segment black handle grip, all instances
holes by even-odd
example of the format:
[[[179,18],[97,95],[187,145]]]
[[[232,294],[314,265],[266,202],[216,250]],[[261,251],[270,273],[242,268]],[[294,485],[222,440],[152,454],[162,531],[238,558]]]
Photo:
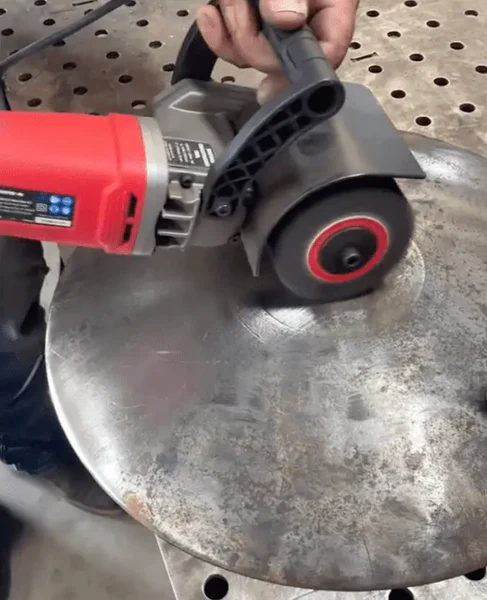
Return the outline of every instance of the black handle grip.
[[[324,55],[315,36],[307,26],[293,31],[285,31],[263,23],[262,31],[279,58],[285,75],[290,83],[297,83],[301,80],[307,81],[318,78],[331,79],[336,79],[335,72]]]
[[[263,20],[259,10],[259,0],[247,0],[254,9],[259,28],[280,60],[282,69],[290,83],[296,83],[302,78],[306,79],[318,75],[327,78],[334,78],[335,74],[312,31],[306,26],[293,30],[286,30],[280,29]],[[315,72],[321,70],[320,75]]]
[[[171,84],[174,85],[180,81],[186,79],[192,79],[200,81],[210,81],[213,70],[218,58],[214,52],[209,48],[203,38],[196,22],[194,22],[185,37],[177,55],[175,66],[171,80]],[[218,0],[209,0],[208,5],[217,6]]]
[[[200,81],[210,81],[214,67],[218,58],[214,52],[207,46],[195,21],[187,33],[179,50],[171,80],[171,84],[174,85],[180,81],[186,79],[192,79]],[[213,1],[208,4],[216,4]]]

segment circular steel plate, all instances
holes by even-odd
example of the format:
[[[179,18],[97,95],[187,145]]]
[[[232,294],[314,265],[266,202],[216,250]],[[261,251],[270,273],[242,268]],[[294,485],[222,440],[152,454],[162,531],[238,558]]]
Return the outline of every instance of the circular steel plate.
[[[347,303],[317,307],[281,305],[275,299],[276,282],[271,272],[253,279],[240,247],[156,254],[151,260],[110,257],[89,251],[76,251],[58,288],[49,321],[48,365],[56,409],[72,444],[102,485],[135,517],[181,549],[232,571],[277,583],[320,589],[373,589],[425,583],[468,572],[487,564],[487,399],[487,235],[487,164],[481,157],[423,137],[405,136],[428,176],[428,181],[407,183],[405,191],[417,215],[417,231],[408,256],[379,292]]]

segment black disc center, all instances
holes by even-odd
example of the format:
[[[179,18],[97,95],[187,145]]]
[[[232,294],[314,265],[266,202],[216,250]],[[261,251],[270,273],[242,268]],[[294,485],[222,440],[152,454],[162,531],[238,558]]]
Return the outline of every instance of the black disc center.
[[[351,228],[336,233],[327,240],[320,249],[319,258],[320,264],[325,271],[336,275],[351,273],[361,268],[368,263],[377,251],[377,240],[375,235],[367,229],[361,228]]]

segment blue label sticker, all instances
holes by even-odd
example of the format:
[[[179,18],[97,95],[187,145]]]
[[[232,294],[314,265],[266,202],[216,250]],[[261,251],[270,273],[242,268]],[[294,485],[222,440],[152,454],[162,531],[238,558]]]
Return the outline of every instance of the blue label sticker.
[[[4,220],[67,228],[73,227],[76,213],[76,197],[67,195],[66,192],[56,192],[40,190],[27,190],[15,188],[0,187],[0,221]]]

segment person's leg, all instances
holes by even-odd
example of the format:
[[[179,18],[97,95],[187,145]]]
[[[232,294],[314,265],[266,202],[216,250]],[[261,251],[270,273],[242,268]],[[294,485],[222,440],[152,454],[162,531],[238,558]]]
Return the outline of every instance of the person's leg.
[[[54,485],[73,503],[87,510],[104,514],[119,513],[120,509],[99,487],[80,464],[65,437],[55,414],[49,395],[44,359],[44,343],[46,328],[44,311],[40,304],[40,293],[47,270],[41,244],[37,242],[12,238],[0,238],[0,460],[27,474],[38,476]]]
[[[12,238],[0,238],[0,459],[27,473],[34,474],[50,469],[71,458],[72,452],[61,431],[51,407],[46,386],[43,360],[45,331],[44,312],[39,302],[42,285],[47,271],[40,243]]]

